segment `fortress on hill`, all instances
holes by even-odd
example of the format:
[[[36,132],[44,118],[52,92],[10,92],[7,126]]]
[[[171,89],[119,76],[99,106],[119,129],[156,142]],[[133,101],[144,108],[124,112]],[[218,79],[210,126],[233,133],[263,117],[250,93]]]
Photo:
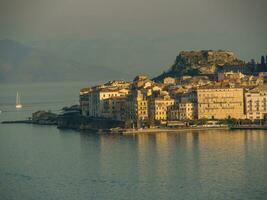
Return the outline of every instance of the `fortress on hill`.
[[[176,58],[174,63],[168,71],[162,74],[155,78],[155,80],[161,80],[164,78],[169,76],[174,77],[178,77],[186,75],[192,76],[203,75],[207,75],[211,77],[219,72],[232,71],[237,72],[241,72],[247,74],[251,74],[255,71],[255,67],[252,63],[248,63],[236,57],[233,51],[227,50],[202,50],[200,51],[181,51]]]

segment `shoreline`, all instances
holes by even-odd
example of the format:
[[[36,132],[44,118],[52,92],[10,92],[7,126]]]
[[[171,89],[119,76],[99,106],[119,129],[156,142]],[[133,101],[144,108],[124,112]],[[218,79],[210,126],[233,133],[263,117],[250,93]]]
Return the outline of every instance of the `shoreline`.
[[[230,130],[230,127],[226,126],[222,126],[224,127],[192,127],[174,128],[155,128],[137,129],[123,129],[115,131],[112,131],[111,129],[111,133],[115,134],[117,133],[125,135],[130,134],[147,133],[151,133],[168,132],[168,133],[175,132],[193,131],[197,131],[214,130]]]
[[[193,131],[197,131],[218,130],[227,130],[231,131],[238,130],[267,130],[267,126],[261,125],[249,125],[231,126],[227,125],[212,127],[206,127],[202,126],[196,127],[189,127],[167,128],[145,128],[136,129],[114,128],[92,128],[82,126],[82,125],[75,127],[66,126],[62,127],[58,125],[58,123],[47,121],[41,120],[43,121],[36,122],[32,120],[13,120],[15,121],[9,120],[11,121],[3,121],[0,123],[5,124],[29,124],[40,125],[57,126],[58,129],[70,129],[78,131],[82,131],[91,130],[95,132],[111,134],[120,134],[125,135],[129,134],[148,133],[158,133],[163,132],[172,133],[176,132]]]
[[[0,123],[5,124],[32,124],[32,121],[30,120],[15,120],[13,121],[3,121]]]
[[[42,125],[55,125],[56,127],[57,123],[49,121],[44,121],[36,122],[32,120],[16,120],[12,121],[10,120],[8,121],[2,121],[1,124],[27,124]]]

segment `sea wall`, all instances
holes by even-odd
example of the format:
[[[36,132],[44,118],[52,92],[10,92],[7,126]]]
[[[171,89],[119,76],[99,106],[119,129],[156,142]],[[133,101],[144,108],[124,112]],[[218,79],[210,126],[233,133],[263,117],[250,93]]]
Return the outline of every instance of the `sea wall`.
[[[113,120],[102,118],[96,118],[86,117],[79,115],[74,115],[76,116],[70,115],[65,115],[67,116],[61,115],[59,115],[58,118],[58,122],[57,127],[61,129],[68,128],[68,129],[87,130],[97,130],[102,129],[107,130],[113,128],[122,127],[120,128],[124,127],[124,122],[120,121]]]

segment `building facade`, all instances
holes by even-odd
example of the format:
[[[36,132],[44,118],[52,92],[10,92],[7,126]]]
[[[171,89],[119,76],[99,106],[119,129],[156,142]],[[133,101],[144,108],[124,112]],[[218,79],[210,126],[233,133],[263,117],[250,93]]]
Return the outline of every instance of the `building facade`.
[[[244,112],[244,95],[243,88],[206,88],[204,89],[197,89],[197,101],[198,109],[197,107],[198,115],[198,119],[204,119],[202,118],[211,119],[224,119],[231,118],[242,119],[245,117]]]
[[[267,114],[267,87],[265,84],[264,86],[260,86],[249,91],[245,93],[245,106],[246,118],[254,121],[255,120],[264,119],[264,115]]]
[[[172,115],[171,111],[174,105],[175,101],[173,98],[171,98],[167,92],[163,92],[156,96],[151,96],[149,100],[149,118],[151,123],[156,122],[163,121],[167,121],[169,118],[170,120],[171,113]]]
[[[88,116],[89,114],[89,94],[91,90],[91,88],[84,88],[80,89],[80,96],[79,100],[80,104],[81,114],[84,116]]]
[[[191,102],[183,102],[179,103],[179,120],[191,120],[196,118],[197,110],[196,112],[197,108],[197,107],[195,103]]]
[[[175,102],[175,104],[171,107],[169,120],[173,121],[174,120],[192,120],[197,118],[197,104],[192,102]]]
[[[176,85],[176,79],[172,77],[167,77],[163,79],[163,84],[170,85]]]
[[[128,96],[126,106],[126,114],[127,126],[132,127],[137,127],[139,128],[146,125],[148,122],[148,103],[146,93],[145,95],[144,91],[138,90],[132,90],[130,95]]]
[[[120,97],[127,96],[129,92],[127,89],[118,89],[102,88],[98,88],[100,89],[95,89],[88,93],[89,105],[89,116],[94,117],[106,117],[106,113],[107,111],[105,110],[104,103],[105,100],[108,99],[115,97]]]
[[[103,117],[108,118],[113,120],[124,121],[126,120],[126,105],[127,97],[125,96],[116,96],[118,97],[114,97],[103,100],[103,114],[102,112]]]

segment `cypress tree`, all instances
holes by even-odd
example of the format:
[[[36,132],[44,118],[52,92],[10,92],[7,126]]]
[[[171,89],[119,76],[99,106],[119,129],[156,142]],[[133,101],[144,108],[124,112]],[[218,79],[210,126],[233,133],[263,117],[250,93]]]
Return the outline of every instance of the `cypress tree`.
[[[261,65],[264,66],[265,66],[265,60],[264,56],[261,56]]]
[[[261,56],[260,70],[261,72],[265,71],[265,57],[263,56]]]
[[[251,59],[251,63],[254,67],[256,63],[255,60],[255,59]]]
[[[251,67],[250,65],[251,69],[252,74],[253,73],[257,72],[258,68],[257,70],[257,66],[255,60],[256,59],[251,59],[250,63]]]

